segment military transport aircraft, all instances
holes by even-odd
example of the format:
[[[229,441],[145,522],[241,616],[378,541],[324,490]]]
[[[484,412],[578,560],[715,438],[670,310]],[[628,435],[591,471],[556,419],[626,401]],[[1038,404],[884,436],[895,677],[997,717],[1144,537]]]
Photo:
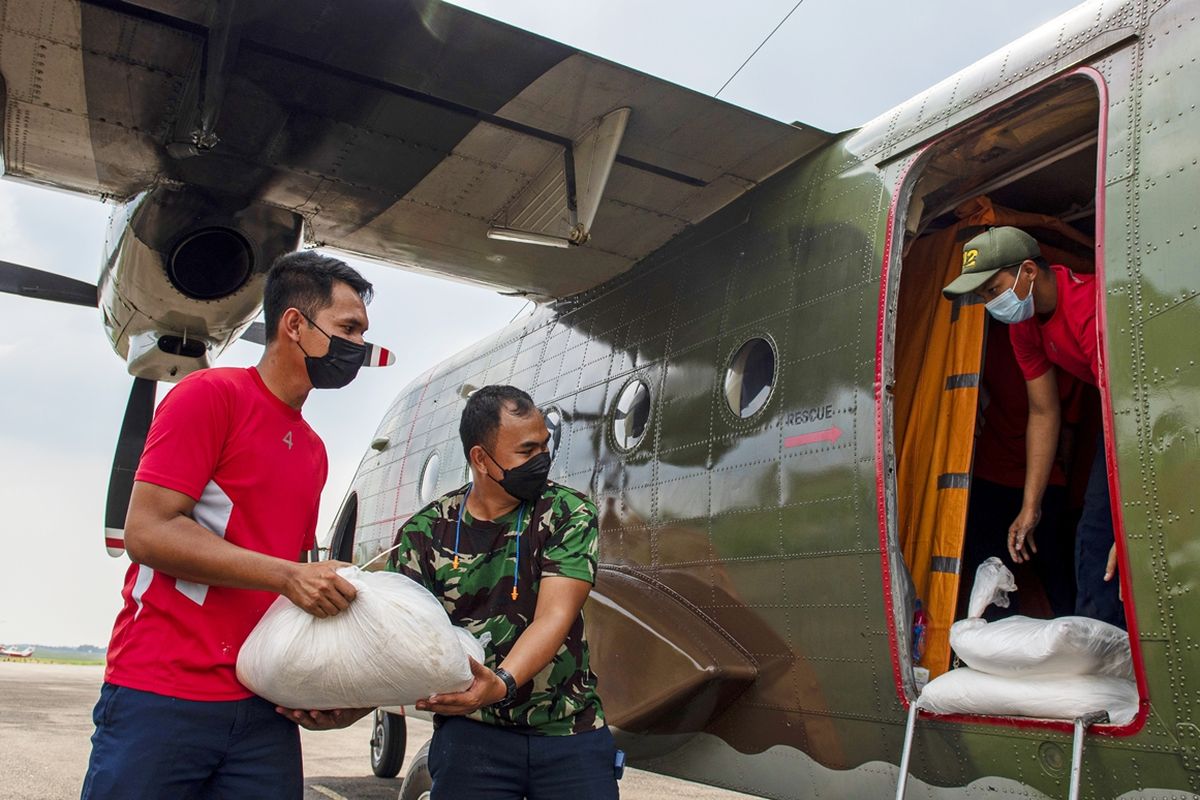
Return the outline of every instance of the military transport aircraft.
[[[1198,622],[1187,611],[1200,578],[1192,473],[1200,452],[1200,274],[1196,270],[1200,142],[1200,1],[1100,0],[1083,5],[857,129],[838,134],[773,121],[449,5],[361,0],[219,3],[178,0],[5,0],[0,33],[6,174],[113,199],[117,206],[98,288],[9,264],[0,289],[99,307],[112,343],[137,380],[173,379],[207,364],[252,323],[265,264],[305,240],[536,299],[535,312],[420,376],[399,394],[363,458],[332,532],[331,555],[360,563],[385,550],[405,517],[466,478],[456,419],[472,388],[497,381],[526,387],[545,410],[555,449],[554,479],[592,492],[601,513],[601,572],[586,614],[606,710],[633,765],[769,797],[884,797],[896,792],[908,712],[918,694],[911,636],[915,600],[928,610],[928,643],[919,662],[935,676],[952,666],[946,633],[956,614],[986,322],[980,305],[940,300],[963,241],[989,224],[1019,224],[1037,235],[1048,258],[1097,275],[1101,292],[1101,391],[1079,402],[1107,441],[1120,570],[1140,704],[1133,720],[1090,726],[1085,760],[1071,750],[1071,720],[921,716],[910,741],[908,797],[1061,797],[1080,766],[1085,798],[1184,797],[1200,793]],[[149,406],[136,383],[113,472],[135,463]],[[126,489],[114,480],[107,528],[118,527]],[[425,776],[418,757],[402,792],[417,798]]]

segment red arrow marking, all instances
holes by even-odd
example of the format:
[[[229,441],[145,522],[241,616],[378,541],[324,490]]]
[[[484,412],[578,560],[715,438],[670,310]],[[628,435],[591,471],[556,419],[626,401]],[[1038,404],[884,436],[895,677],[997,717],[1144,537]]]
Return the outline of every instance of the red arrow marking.
[[[784,441],[784,448],[790,448],[820,442],[835,442],[842,436],[843,432],[840,428],[835,426],[830,428],[786,438]]]

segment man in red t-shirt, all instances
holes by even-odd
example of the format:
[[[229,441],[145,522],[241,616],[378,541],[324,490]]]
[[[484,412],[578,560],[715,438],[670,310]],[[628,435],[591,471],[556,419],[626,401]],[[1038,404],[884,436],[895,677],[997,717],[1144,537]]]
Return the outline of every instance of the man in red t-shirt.
[[[985,302],[992,317],[1009,325],[1014,355],[1024,377],[1029,401],[1029,414],[1026,429],[1027,462],[1022,510],[1009,528],[1009,553],[1015,562],[1027,561],[1037,551],[1034,534],[1041,516],[1042,500],[1050,477],[1058,442],[1061,412],[1055,367],[1095,387],[1099,381],[1098,339],[1096,328],[1097,295],[1094,276],[1076,274],[1061,265],[1048,266],[1033,236],[1012,226],[989,229],[964,244],[962,274],[942,291],[949,300],[971,292]],[[1075,613],[1124,627],[1124,614],[1115,577],[1116,557],[1103,436],[1098,443],[1076,537],[1075,560],[1077,591]]]
[[[983,368],[980,377],[979,409],[961,573],[964,587],[959,591],[958,619],[966,615],[970,591],[977,567],[990,557],[1000,557],[1015,573],[1019,571],[1006,548],[1010,522],[1023,506],[1027,451],[1026,438],[1028,404],[1024,381],[1010,345],[1008,326],[994,322],[987,327]],[[1059,519],[1066,506],[1066,474],[1056,457],[1042,501],[1040,527],[1052,535],[1042,539],[1040,556],[1030,566],[1042,585],[1051,613],[1057,617],[1075,613],[1075,578],[1073,562],[1074,537],[1059,536]],[[1011,597],[1008,609],[990,605],[984,616],[990,621],[1021,613],[1034,616],[1027,592]],[[1067,375],[1059,375],[1059,389],[1065,407],[1078,384]]]
[[[365,713],[361,710],[310,712],[276,708],[238,683],[234,669],[241,645],[278,594],[318,617],[334,616],[355,600],[354,586],[336,573],[342,562],[298,563],[299,556],[313,545],[320,493],[328,473],[324,444],[299,413],[311,389],[346,386],[364,362],[370,283],[343,262],[308,251],[284,256],[270,269],[263,292],[267,345],[257,368],[207,368],[186,377],[165,397],[156,412],[137,471],[126,522],[125,545],[131,560],[109,648],[105,681],[94,714],[96,727],[83,800],[194,797],[302,798],[303,783],[297,723],[315,729],[342,727]]]

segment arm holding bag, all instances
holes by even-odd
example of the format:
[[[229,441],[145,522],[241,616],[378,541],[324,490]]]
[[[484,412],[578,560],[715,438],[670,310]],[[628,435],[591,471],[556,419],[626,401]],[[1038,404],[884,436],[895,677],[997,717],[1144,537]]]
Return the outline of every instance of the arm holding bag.
[[[398,573],[361,571],[356,567],[345,567],[337,572],[353,584],[358,595],[345,612],[323,619],[309,615],[282,596],[275,601],[246,640],[238,656],[237,675],[242,684],[263,698],[284,707],[306,709],[360,708],[393,705],[409,705],[432,694],[462,691],[473,682],[468,657],[484,662],[483,646],[467,630],[453,626],[440,602],[422,586]]]

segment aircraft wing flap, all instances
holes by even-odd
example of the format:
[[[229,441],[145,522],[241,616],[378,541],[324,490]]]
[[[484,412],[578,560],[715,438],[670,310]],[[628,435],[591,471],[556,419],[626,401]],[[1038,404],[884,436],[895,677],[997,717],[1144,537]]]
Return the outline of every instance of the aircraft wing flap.
[[[3,0],[0,5],[0,69],[4,77],[4,165],[9,175],[123,199],[163,181],[286,208],[304,217],[309,243],[340,248],[399,265],[541,298],[557,298],[584,290],[618,275],[683,231],[828,140],[826,133],[780,123],[447,4],[414,0],[261,0],[257,3],[212,5],[188,0]],[[606,181],[582,181],[597,209],[594,220],[579,231],[569,198],[580,199],[568,168],[569,153],[585,153],[584,168],[615,157]],[[576,242],[567,250],[489,239],[488,230],[514,218],[531,220],[554,240]],[[588,132],[619,109],[630,109],[610,149],[594,149]],[[209,138],[201,126],[215,119]]]
[[[486,239],[488,226],[529,219],[530,199],[537,199],[547,169],[559,169],[564,145],[485,121],[475,127],[403,200],[345,239],[318,234],[317,239],[354,252],[378,254],[385,259],[506,289],[547,297],[560,297],[587,289],[624,271],[686,228],[710,215],[827,139],[825,134],[779,123],[579,52],[558,63],[495,113],[504,122],[571,141],[610,110],[627,107],[633,111],[587,245],[564,252]],[[412,203],[422,206],[420,230],[444,243],[403,241],[414,234]],[[568,230],[565,205],[546,210],[564,237]],[[543,231],[544,225],[521,225],[523,229]],[[453,250],[444,247],[453,229]],[[421,251],[420,266],[408,260]]]
[[[375,219],[370,226],[360,228],[343,237],[322,239],[325,243],[348,252],[394,264],[417,271],[441,275],[506,291],[515,291],[513,277],[517,270],[509,268],[507,252],[513,253],[521,273],[539,273],[540,295],[562,298],[596,285],[590,275],[618,275],[633,264],[629,258],[591,245],[567,251],[486,239],[487,224],[480,220],[402,199]]]

